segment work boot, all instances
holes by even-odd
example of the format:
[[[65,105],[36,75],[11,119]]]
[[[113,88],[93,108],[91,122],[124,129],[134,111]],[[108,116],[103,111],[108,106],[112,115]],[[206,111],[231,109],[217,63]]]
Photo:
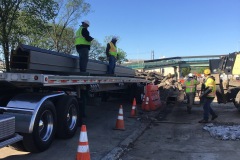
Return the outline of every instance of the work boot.
[[[198,122],[200,123],[208,123],[208,120],[203,119]]]
[[[212,120],[216,119],[218,116],[219,115],[213,115],[211,119]]]

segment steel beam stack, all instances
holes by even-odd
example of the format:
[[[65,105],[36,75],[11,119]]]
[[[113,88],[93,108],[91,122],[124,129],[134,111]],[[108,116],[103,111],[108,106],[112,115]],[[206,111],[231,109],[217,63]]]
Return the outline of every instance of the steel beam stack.
[[[79,74],[79,60],[77,56],[70,55],[66,54],[39,48],[27,45],[22,44],[17,47],[17,48],[11,55],[10,65],[11,69],[16,71],[16,70],[33,72],[36,71],[44,73],[51,73],[55,72],[61,74]],[[88,63],[87,70],[87,72],[91,75],[105,75],[106,73],[107,67],[107,63],[101,62],[102,61],[92,60],[90,59]],[[135,72],[133,69],[126,67],[118,65],[117,65],[115,69],[115,75],[118,76],[122,76],[133,77],[135,76]]]

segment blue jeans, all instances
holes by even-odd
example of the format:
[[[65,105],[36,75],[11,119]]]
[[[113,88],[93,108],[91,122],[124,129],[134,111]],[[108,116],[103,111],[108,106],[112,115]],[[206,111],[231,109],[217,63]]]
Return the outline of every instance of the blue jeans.
[[[86,72],[88,60],[89,53],[89,49],[87,48],[83,48],[79,49],[78,46],[76,49],[79,54],[79,64],[80,72]]]
[[[110,55],[109,60],[109,64],[107,70],[107,74],[114,74],[115,73],[115,69],[116,63],[117,60],[114,56]]]
[[[215,116],[216,115],[212,108],[211,109],[211,104],[214,98],[204,98],[203,107],[204,112],[203,117],[204,120],[208,120],[209,118],[209,113],[213,116]]]
[[[192,108],[193,104],[194,104],[195,92],[188,92],[190,93],[186,93],[187,98],[188,102],[188,105],[186,105],[190,108]]]

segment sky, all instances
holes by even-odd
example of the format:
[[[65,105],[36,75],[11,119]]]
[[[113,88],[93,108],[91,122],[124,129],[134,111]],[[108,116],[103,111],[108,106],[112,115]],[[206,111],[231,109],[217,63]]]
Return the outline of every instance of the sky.
[[[91,4],[91,12],[80,19],[90,21],[90,27],[88,28],[90,35],[103,45],[105,37],[114,35],[120,37],[117,46],[127,53],[127,59],[148,60],[153,58],[152,54],[154,51],[154,59],[158,59],[164,57],[187,56],[214,55],[220,55],[235,52],[240,50],[240,0],[84,0]]]

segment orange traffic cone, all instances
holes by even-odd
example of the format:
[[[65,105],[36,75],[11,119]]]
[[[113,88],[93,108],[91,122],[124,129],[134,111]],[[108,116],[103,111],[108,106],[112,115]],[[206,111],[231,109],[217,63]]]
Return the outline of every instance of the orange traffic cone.
[[[149,111],[150,111],[149,100],[148,94],[145,99],[145,106],[144,110]]]
[[[118,130],[125,130],[124,123],[123,114],[123,110],[122,105],[120,105],[118,117],[116,123],[116,127],[113,129]]]
[[[78,147],[77,153],[76,160],[90,160],[90,154],[88,142],[86,127],[86,125],[82,125],[80,135]]]
[[[137,117],[136,114],[136,99],[134,97],[133,101],[131,113],[129,118],[133,118]]]
[[[145,95],[143,95],[142,102],[142,106],[141,107],[143,111],[145,108]]]

